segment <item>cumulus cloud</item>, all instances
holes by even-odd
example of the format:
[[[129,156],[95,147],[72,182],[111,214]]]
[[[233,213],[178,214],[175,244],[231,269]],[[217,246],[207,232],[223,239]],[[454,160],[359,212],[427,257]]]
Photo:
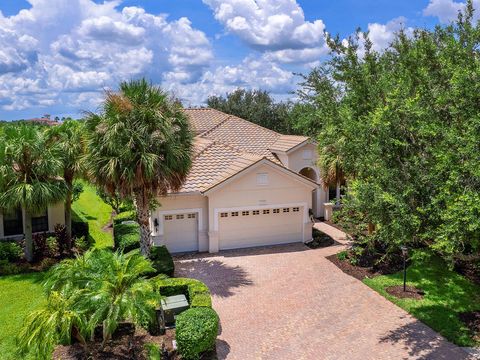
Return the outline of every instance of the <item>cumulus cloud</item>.
[[[325,24],[319,19],[312,22],[306,20],[302,9],[295,0],[203,0],[213,11],[216,19],[225,26],[227,31],[238,36],[249,46],[255,49],[269,52],[269,59],[287,63],[312,61],[313,56],[321,56],[325,54],[325,41],[324,36]],[[308,60],[303,56],[307,54]]]
[[[428,6],[424,9],[423,14],[426,16],[432,16],[437,17],[443,23],[449,23],[453,21],[457,18],[459,11],[464,10],[466,3],[464,2],[458,2],[450,0],[430,0]],[[474,15],[475,19],[473,20],[477,20],[480,18],[480,14],[478,12],[480,9],[480,0],[473,0],[474,7],[477,11]]]
[[[98,4],[91,0],[29,0],[32,8],[22,10],[16,15],[6,17],[0,14],[0,109],[11,111],[58,104],[66,106],[76,106],[75,110],[88,109],[99,100],[105,87],[113,87],[120,81],[137,76],[145,76],[157,83],[172,81],[190,83],[198,80],[210,66],[213,55],[210,42],[204,33],[194,28],[186,17],[170,22],[165,15],[153,15],[138,7],[120,7],[120,1],[108,1]]]
[[[373,49],[377,51],[382,51],[390,45],[394,39],[396,33],[403,29],[407,34],[413,33],[413,28],[407,27],[405,26],[407,19],[403,17],[398,17],[393,19],[385,24],[374,23],[370,23],[368,26],[369,37],[373,44]]]

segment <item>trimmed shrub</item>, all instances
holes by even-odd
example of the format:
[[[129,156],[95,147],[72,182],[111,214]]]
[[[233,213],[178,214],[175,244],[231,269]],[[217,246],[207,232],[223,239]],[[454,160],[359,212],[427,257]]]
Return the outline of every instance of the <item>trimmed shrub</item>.
[[[0,242],[0,260],[4,260],[6,261],[13,262],[19,260],[22,256],[23,252],[21,246],[15,242]]]
[[[214,348],[219,326],[219,318],[217,314],[213,309],[203,307],[201,308],[192,308],[185,311],[178,315],[176,321],[176,338],[179,352],[184,359],[199,359],[201,354]]]
[[[172,257],[168,250],[165,246],[155,246],[151,248],[150,259],[152,262],[153,266],[156,270],[157,274],[165,274],[169,276],[173,276],[174,272],[174,262]]]
[[[136,211],[126,211],[120,213],[113,218],[113,223],[114,225],[118,225],[125,221],[136,221]]]
[[[154,279],[156,287],[162,296],[171,296],[180,294],[184,294],[186,296],[191,308],[204,307],[212,307],[210,292],[207,286],[202,282],[198,280],[189,278],[172,278],[164,279],[158,278],[160,279]]]
[[[116,224],[113,229],[114,235],[114,243],[115,249],[119,249],[125,253],[140,247],[140,229],[138,224]]]
[[[72,221],[72,237],[79,238],[83,237],[86,239],[90,238],[89,237],[89,225],[87,221]]]

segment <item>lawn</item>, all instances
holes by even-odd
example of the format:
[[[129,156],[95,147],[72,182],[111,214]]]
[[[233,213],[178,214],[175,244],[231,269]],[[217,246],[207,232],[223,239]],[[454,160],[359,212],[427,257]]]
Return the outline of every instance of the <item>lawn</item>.
[[[33,310],[39,307],[45,300],[42,290],[41,281],[43,276],[42,272],[0,277],[0,302],[2,305],[0,308],[0,356],[3,360],[12,360],[20,358],[15,353],[16,348],[15,341],[16,336],[22,325],[24,317]]]
[[[424,298],[420,300],[406,299],[399,299],[385,292],[386,287],[403,284],[403,272],[385,276],[379,276],[371,279],[367,278],[363,282],[432,328],[454,343],[461,346],[471,346],[480,344],[474,344],[468,329],[458,318],[458,313],[476,310],[480,310],[480,287],[475,285],[464,277],[449,269],[447,265],[439,258],[424,252],[417,252],[412,258],[412,264],[407,271],[407,284],[419,288],[425,292]]]
[[[112,233],[104,230],[105,226],[108,225],[111,219],[112,208],[108,205],[104,203],[96,193],[95,187],[85,182],[83,182],[84,190],[81,194],[79,199],[73,203],[74,219],[79,217],[85,219],[89,224],[89,231],[95,247],[101,248],[106,247],[113,247],[113,238]]]

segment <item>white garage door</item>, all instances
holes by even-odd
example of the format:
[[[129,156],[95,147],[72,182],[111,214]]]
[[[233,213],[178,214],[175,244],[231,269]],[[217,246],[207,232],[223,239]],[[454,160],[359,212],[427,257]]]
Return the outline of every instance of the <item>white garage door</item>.
[[[164,215],[164,238],[165,244],[170,252],[185,252],[198,251],[198,217],[196,213],[186,213],[184,214]]]
[[[219,245],[220,249],[232,249],[259,246],[283,244],[303,241],[303,207],[283,207],[281,208],[275,208],[244,211],[237,211],[221,212],[219,215]]]

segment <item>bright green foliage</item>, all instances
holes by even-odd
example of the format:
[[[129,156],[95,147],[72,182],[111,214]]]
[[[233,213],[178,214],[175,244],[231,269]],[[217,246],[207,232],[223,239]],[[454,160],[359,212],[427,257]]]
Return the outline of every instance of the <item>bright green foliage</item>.
[[[203,307],[201,308],[192,308],[185,311],[176,317],[176,338],[179,352],[184,359],[199,359],[201,353],[210,350],[214,348],[219,326],[219,318],[216,312],[210,308]]]
[[[33,261],[32,223],[31,218],[35,212],[44,210],[48,206],[64,199],[67,188],[63,179],[59,177],[62,163],[59,159],[59,149],[56,144],[49,144],[43,127],[33,126],[26,124],[16,124],[3,127],[4,131],[0,140],[0,208],[11,210],[21,207],[25,209],[25,256],[28,261]]]
[[[137,218],[141,231],[141,251],[144,256],[149,256],[151,241],[151,233],[149,225],[149,213],[152,202],[157,196],[166,195],[169,190],[177,191],[182,185],[190,169],[193,146],[193,135],[187,118],[179,102],[171,99],[166,92],[143,79],[138,81],[122,82],[118,92],[108,92],[99,114],[90,114],[87,119],[88,153],[87,159],[89,176],[100,187],[110,194],[118,193],[122,198],[129,198],[133,200],[137,209]]]
[[[30,348],[43,353],[48,353],[58,343],[68,342],[69,334],[82,341],[92,338],[96,327],[101,324],[103,331],[103,337],[104,343],[109,340],[121,321],[131,321],[139,325],[146,326],[152,321],[159,298],[152,285],[144,276],[155,271],[149,261],[139,254],[130,254],[114,253],[108,250],[93,249],[74,259],[68,259],[53,267],[46,278],[44,288],[48,298],[47,304],[33,315],[27,318],[19,337],[19,344],[24,352]]]
[[[268,92],[260,90],[246,90],[240,88],[224,96],[212,96],[208,98],[207,103],[209,107],[242,118],[259,125],[278,132],[286,134],[292,134],[298,132],[294,125],[292,108],[294,104],[281,102],[277,102],[270,96]],[[295,116],[301,113],[296,111]]]
[[[132,210],[134,211],[128,211],[122,212],[117,215],[113,218],[113,224],[115,225],[120,224],[125,221],[135,221],[136,219],[136,211]]]
[[[190,278],[164,278],[160,277],[152,279],[154,281],[155,287],[159,291],[162,296],[169,296],[183,294],[187,297],[190,307],[212,307],[210,292],[207,286],[202,282],[198,280]]]
[[[0,242],[0,260],[6,260],[12,262],[20,259],[22,255],[23,252],[21,246],[15,242]]]
[[[365,278],[364,282],[391,301],[404,309],[451,341],[461,346],[473,346],[474,343],[467,327],[458,319],[458,312],[480,311],[480,287],[472,283],[464,277],[453,271],[449,270],[445,262],[436,256],[424,251],[419,251],[413,256],[412,265],[408,268],[407,279],[408,285],[417,287],[425,292],[424,298],[420,300],[410,299],[400,299],[389,294],[385,291],[385,287],[403,285],[403,272],[385,276],[379,276],[371,279]]]
[[[114,225],[114,248],[126,253],[132,250],[140,247],[140,236],[139,225],[135,223],[130,224],[120,224]]]
[[[318,138],[322,169],[336,158],[347,178],[349,199],[345,200],[349,211],[376,227],[374,234],[366,237],[367,244],[387,254],[398,250],[399,245],[430,246],[449,260],[467,257],[478,257],[480,249],[479,201],[480,185],[480,71],[480,24],[472,22],[473,8],[470,0],[465,11],[454,24],[429,30],[416,29],[412,36],[400,31],[391,46],[381,53],[374,52],[370,41],[361,32],[351,38],[347,47],[338,39],[329,39],[333,54],[332,59],[306,77],[305,91],[311,90],[306,100],[318,108],[314,118],[323,119]]]
[[[21,329],[24,317],[41,307],[45,302],[45,297],[43,296],[41,283],[44,273],[29,273],[19,275],[5,276],[0,276],[0,302],[2,305],[0,308],[0,352],[2,360],[35,359],[35,356],[19,356],[16,352],[16,337]]]
[[[174,276],[174,262],[172,257],[166,246],[154,246],[151,250],[150,260],[152,261],[152,264],[158,274],[165,274],[169,276]]]
[[[73,203],[72,208],[74,212],[74,220],[88,221],[89,227],[89,233],[91,242],[98,248],[113,247],[113,237],[111,233],[106,231],[105,228],[110,221],[112,212],[112,208],[103,202],[101,198],[97,195],[94,186],[93,186],[85,182],[83,184],[84,190],[77,201]],[[75,215],[78,215],[79,219],[75,219]]]

